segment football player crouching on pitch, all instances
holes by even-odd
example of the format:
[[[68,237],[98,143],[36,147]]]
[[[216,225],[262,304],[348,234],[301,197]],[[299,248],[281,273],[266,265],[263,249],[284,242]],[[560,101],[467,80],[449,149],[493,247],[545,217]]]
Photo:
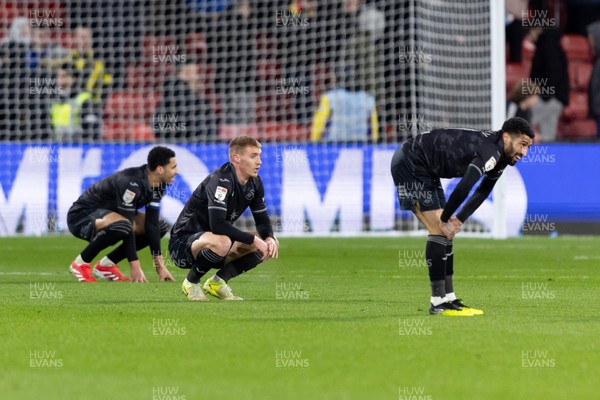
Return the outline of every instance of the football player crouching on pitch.
[[[177,173],[177,163],[174,151],[166,147],[156,146],[150,150],[147,159],[147,164],[119,171],[95,183],[87,189],[71,207],[67,215],[68,228],[73,235],[89,242],[88,246],[71,262],[70,271],[80,282],[96,282],[96,278],[113,281],[131,281],[120,272],[117,263],[127,257],[131,270],[131,279],[135,282],[147,282],[141,267],[137,252],[147,246],[150,247],[159,281],[175,281],[165,266],[161,252],[160,240],[168,230],[168,224],[159,218],[159,204],[167,186],[171,184]],[[121,241],[123,243],[100,260],[92,270],[90,264],[100,252]],[[145,206],[145,213],[137,211]]]
[[[190,270],[182,285],[182,290],[189,300],[198,301],[208,301],[205,293],[223,300],[242,300],[242,298],[233,294],[228,284],[231,279],[253,268],[270,258],[278,258],[279,243],[273,234],[273,230],[264,200],[264,187],[258,172],[261,165],[261,145],[256,139],[242,136],[233,139],[229,146],[229,161],[213,172],[195,189],[172,228],[169,243],[169,253],[175,264],[181,268]],[[238,229],[232,225],[249,206],[251,210],[256,224],[257,233],[249,233]],[[200,279],[212,268],[220,269],[200,287]]]

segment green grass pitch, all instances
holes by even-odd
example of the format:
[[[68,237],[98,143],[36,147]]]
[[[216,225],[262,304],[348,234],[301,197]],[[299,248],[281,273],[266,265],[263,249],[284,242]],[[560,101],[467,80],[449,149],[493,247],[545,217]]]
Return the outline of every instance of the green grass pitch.
[[[142,251],[142,263],[150,284],[113,283],[79,284],[67,273],[67,265],[85,243],[69,237],[0,239],[0,276],[0,399],[90,399],[189,400],[215,398],[244,399],[586,399],[597,398],[597,374],[600,363],[600,324],[599,291],[600,238],[526,238],[501,241],[455,238],[455,288],[466,303],[484,309],[485,316],[462,318],[427,316],[429,284],[421,258],[424,247],[424,238],[281,239],[280,260],[270,261],[231,282],[234,292],[246,298],[243,302],[190,303],[179,291],[185,272],[171,267],[178,283],[158,283],[147,250]]]

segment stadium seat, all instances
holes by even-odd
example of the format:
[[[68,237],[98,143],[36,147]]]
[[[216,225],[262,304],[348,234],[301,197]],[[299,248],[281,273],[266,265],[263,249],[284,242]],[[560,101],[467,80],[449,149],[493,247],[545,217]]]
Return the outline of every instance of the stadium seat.
[[[291,118],[294,108],[294,100],[293,95],[278,94],[276,88],[271,88],[273,89],[264,91],[256,97],[256,120],[258,123],[271,122],[280,122],[288,120]]]
[[[580,60],[591,61],[591,55],[590,51],[589,44],[585,36],[577,35],[564,35],[561,39],[562,46],[566,53],[569,60],[573,60],[578,59]]]
[[[574,119],[587,118],[588,114],[588,96],[586,92],[571,92],[569,98],[569,105],[563,109],[563,116],[570,120]]]
[[[269,141],[295,141],[304,142],[308,140],[309,134],[308,128],[300,124],[272,122],[271,123],[259,124],[258,127],[261,139]]]
[[[207,56],[208,50],[208,46],[204,33],[195,32],[187,35],[184,41],[185,45],[185,54],[200,59],[205,60]]]
[[[147,35],[142,38],[142,56],[144,59],[144,61],[152,61],[154,55],[158,55],[162,51],[172,55],[180,54],[181,52],[174,38],[167,36],[161,36]]]
[[[524,78],[529,78],[531,68],[531,64],[526,62],[519,63],[506,63],[506,87],[507,93],[518,83]]]
[[[137,122],[127,122],[123,123],[115,122],[106,122],[103,127],[103,140],[108,141],[154,141],[155,137],[151,125]]]
[[[55,0],[37,0],[35,1],[30,1],[24,2],[24,4],[19,6],[25,9],[25,15],[29,15],[29,10],[41,10],[48,11],[51,18],[59,18],[63,19],[68,16],[67,11],[63,3],[63,2]]]
[[[105,108],[105,117],[110,120],[148,120],[154,113],[161,95],[151,91],[115,91],[108,97]]]
[[[570,121],[566,121],[559,126],[559,133],[560,131],[559,139],[596,139],[596,121],[592,119],[575,119]]]
[[[570,90],[575,91],[582,91],[587,92],[588,90],[591,73],[593,67],[591,63],[582,61],[574,61],[569,64]]]
[[[267,33],[262,32],[254,34],[254,42],[256,53],[260,58],[274,58],[277,54],[277,46],[275,41],[272,36]]]
[[[126,88],[131,89],[135,89],[152,88],[159,89],[166,78],[174,73],[174,65],[171,63],[164,63],[147,62],[143,63],[138,63],[128,64],[125,69]]]
[[[113,92],[108,98],[104,110],[104,117],[103,138],[107,140],[122,140],[145,141],[155,139],[149,124],[155,111],[160,98],[160,94],[150,91],[124,91],[122,92]]]
[[[237,136],[243,135],[266,141],[306,141],[309,135],[308,128],[299,124],[287,123],[270,122],[261,124],[221,124],[219,128],[219,134],[218,136],[220,140],[230,140]]]
[[[266,85],[267,87],[271,87],[276,84],[276,80],[282,78],[282,70],[281,65],[276,62],[269,60],[264,60],[264,59],[257,62],[256,69],[256,79],[259,85]]]
[[[12,23],[12,20],[20,14],[19,6],[18,5],[19,3],[15,1],[0,1],[0,31],[7,31],[10,27]]]
[[[259,133],[257,124],[221,124],[219,127],[218,139],[228,141],[232,139],[237,136],[247,136],[259,139]]]

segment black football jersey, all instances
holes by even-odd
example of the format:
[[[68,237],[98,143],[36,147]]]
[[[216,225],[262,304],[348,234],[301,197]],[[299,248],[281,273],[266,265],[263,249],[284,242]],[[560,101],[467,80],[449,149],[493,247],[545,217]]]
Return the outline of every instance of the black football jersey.
[[[470,163],[476,165],[484,175],[492,179],[497,179],[508,164],[504,155],[503,142],[501,136],[501,131],[482,131],[467,129],[436,129],[411,137],[403,146],[404,152],[416,163],[425,167],[431,175],[440,178],[448,178],[463,177]]]
[[[243,185],[239,182],[232,164],[227,162],[204,179],[194,191],[184,207],[171,231],[171,236],[177,236],[183,234],[191,234],[203,231],[210,231],[209,209],[220,209],[226,211],[226,222],[232,225],[249,206],[253,214],[266,212],[267,208],[264,199],[264,189],[261,177],[251,178]]]
[[[133,221],[138,209],[144,207],[159,208],[159,203],[166,189],[162,186],[157,188],[151,188],[148,179],[147,165],[130,168],[117,172],[91,185],[79,198],[73,205],[72,210],[83,209],[105,209],[113,211]]]

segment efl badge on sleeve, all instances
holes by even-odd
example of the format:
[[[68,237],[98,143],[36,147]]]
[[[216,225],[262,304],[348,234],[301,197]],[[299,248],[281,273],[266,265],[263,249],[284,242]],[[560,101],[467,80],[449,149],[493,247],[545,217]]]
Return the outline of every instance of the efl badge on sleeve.
[[[127,189],[123,195],[122,198],[124,204],[131,204],[135,197],[136,193],[128,189]]]
[[[493,170],[496,165],[496,159],[493,157],[492,157],[485,163],[484,170],[486,172]]]
[[[215,193],[215,200],[221,203],[225,202],[224,201],[228,191],[227,188],[219,186],[217,186]]]

